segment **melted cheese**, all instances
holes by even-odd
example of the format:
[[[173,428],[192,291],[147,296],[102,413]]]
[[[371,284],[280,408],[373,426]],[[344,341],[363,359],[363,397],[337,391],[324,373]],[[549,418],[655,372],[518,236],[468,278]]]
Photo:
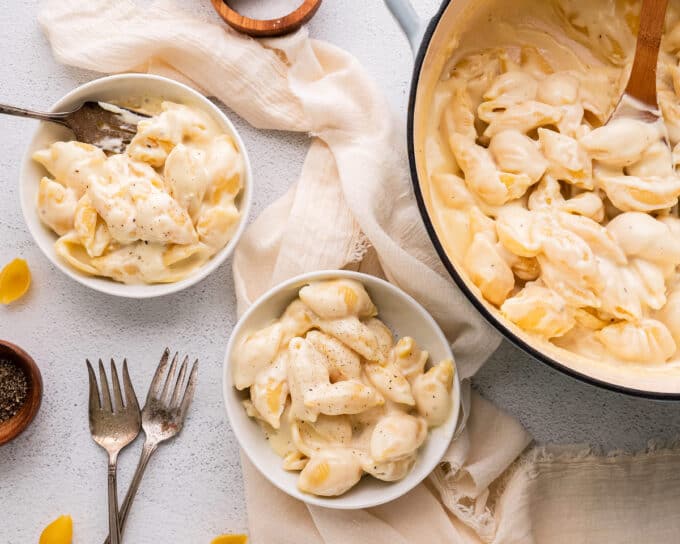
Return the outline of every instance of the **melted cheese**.
[[[324,496],[340,495],[353,487],[365,472],[387,482],[401,479],[411,471],[429,428],[443,424],[451,414],[454,365],[453,360],[446,360],[425,371],[429,353],[420,349],[413,338],[404,337],[395,344],[391,331],[376,315],[378,311],[361,283],[353,280],[317,281],[300,289],[298,298],[287,307],[280,318],[261,330],[246,333],[230,362],[235,387],[241,390],[249,387],[250,398],[243,401],[246,412],[260,423],[273,450],[282,457],[283,469],[301,471],[297,485],[302,491]]]
[[[622,94],[634,50],[640,3],[626,0],[522,0],[510,3],[491,0],[477,5],[460,35],[452,36],[450,56],[433,91],[425,130],[424,157],[429,183],[426,193],[436,227],[447,251],[477,293],[504,318],[538,340],[596,359],[639,364],[661,364],[679,358],[673,330],[677,297],[668,297],[680,281],[676,271],[680,261],[677,244],[680,221],[671,214],[680,194],[680,181],[675,164],[680,153],[680,38],[680,2],[670,2],[659,61],[657,86],[663,122],[651,123],[624,117],[605,124]]]
[[[125,152],[108,156],[96,147],[78,142],[55,142],[49,148],[35,152],[33,158],[45,167],[55,179],[42,181],[37,204],[42,221],[62,238],[56,243],[57,253],[71,265],[85,273],[107,277],[126,283],[160,283],[177,281],[193,273],[228,243],[240,218],[236,200],[242,186],[243,161],[234,143],[204,112],[182,105],[164,101],[157,114],[139,123],[137,134]]]

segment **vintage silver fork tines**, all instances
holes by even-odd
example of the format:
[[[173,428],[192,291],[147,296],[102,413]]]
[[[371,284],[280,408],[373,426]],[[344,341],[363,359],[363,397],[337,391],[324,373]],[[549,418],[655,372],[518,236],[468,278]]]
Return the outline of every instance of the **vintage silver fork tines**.
[[[186,356],[180,366],[176,380],[175,375],[179,358],[176,352],[170,362],[170,351],[166,347],[151,383],[142,413],[142,427],[145,433],[145,441],[137,468],[119,513],[120,529],[122,533],[133,501],[147,465],[152,455],[156,450],[159,444],[175,436],[181,431],[187,412],[195,391],[198,371],[198,360],[195,360],[187,378],[189,357]],[[107,539],[104,544],[114,544],[113,539]]]
[[[116,478],[118,453],[133,441],[139,433],[141,425],[140,408],[129,376],[126,359],[123,363],[123,385],[125,392],[125,400],[122,393],[115,362],[111,359],[111,378],[113,386],[113,398],[110,391],[103,362],[99,358],[100,389],[98,388],[95,373],[89,360],[86,360],[89,376],[89,425],[93,440],[108,452],[108,496],[109,530],[111,544],[120,544],[120,538]]]

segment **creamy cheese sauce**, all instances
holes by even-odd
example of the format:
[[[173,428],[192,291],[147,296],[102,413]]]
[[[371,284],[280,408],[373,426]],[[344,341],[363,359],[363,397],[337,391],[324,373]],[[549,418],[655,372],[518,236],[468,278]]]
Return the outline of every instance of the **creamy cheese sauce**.
[[[244,168],[242,157],[232,138],[223,132],[209,116],[200,110],[171,102],[146,99],[139,104],[154,115],[138,123],[138,131],[124,153],[107,155],[97,147],[79,142],[56,142],[46,149],[38,151],[32,156],[51,174],[41,179],[38,194],[38,211],[42,221],[60,236],[55,245],[58,255],[75,268],[88,274],[107,277],[126,283],[164,283],[178,281],[195,271],[229,242],[241,216],[236,203],[243,182]],[[111,111],[126,111],[109,104]]]
[[[378,311],[361,283],[351,280],[314,282],[300,289],[299,296],[274,323],[241,339],[231,361],[235,388],[250,392],[244,404],[247,414],[259,422],[272,449],[283,458],[283,469],[300,472],[298,487],[305,492],[323,496],[337,496],[351,489],[365,473],[385,481],[399,480],[410,472],[430,428],[440,425],[450,416],[453,401],[451,393],[455,368],[452,360],[445,360],[427,369],[428,353],[420,349],[412,338],[404,337],[395,343],[392,333],[376,316]]]
[[[670,2],[658,68],[658,97],[664,123],[647,123],[636,118],[617,118],[604,126],[622,94],[634,51],[640,2],[617,0],[522,0],[515,2],[490,1],[480,5],[460,36],[452,36],[451,53],[433,93],[424,145],[430,210],[447,251],[482,297],[506,319],[536,338],[590,358],[630,364],[666,364],[677,360],[680,341],[680,280],[676,271],[680,261],[680,223],[676,211],[680,187],[677,164],[680,159],[680,28],[678,2]]]

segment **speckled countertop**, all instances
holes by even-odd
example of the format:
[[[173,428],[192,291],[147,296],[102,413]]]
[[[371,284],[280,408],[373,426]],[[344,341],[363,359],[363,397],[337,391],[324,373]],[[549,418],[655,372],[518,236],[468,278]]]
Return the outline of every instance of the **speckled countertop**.
[[[106,533],[105,455],[90,439],[87,424],[85,357],[127,356],[139,396],[143,397],[158,358],[166,345],[201,357],[200,384],[184,431],[178,440],[161,449],[147,471],[129,521],[126,541],[138,544],[167,543],[205,543],[221,532],[246,530],[246,518],[237,444],[226,422],[221,393],[221,368],[224,349],[236,317],[229,262],[198,285],[180,294],[147,301],[117,299],[88,290],[56,271],[33,243],[21,217],[17,186],[20,162],[35,122],[3,116],[0,128],[0,264],[20,255],[30,263],[35,281],[28,296],[16,305],[0,308],[0,337],[22,345],[39,363],[46,386],[43,406],[30,429],[8,446],[0,447],[0,543],[9,544],[36,542],[42,527],[60,513],[71,513],[76,524],[76,544],[94,544]],[[607,448],[640,449],[652,438],[674,438],[680,423],[680,409],[675,405],[636,400],[581,384],[533,361],[512,346],[504,344],[478,375],[475,385],[481,393],[520,418],[539,441],[587,442]],[[358,57],[379,82],[396,110],[404,112],[412,61],[405,41],[380,0],[334,0],[325,2],[310,26],[311,34],[346,48]],[[93,78],[96,74],[57,65],[35,20],[38,0],[12,0],[10,9],[0,10],[0,102],[43,108],[77,85]],[[304,135],[256,131],[234,118],[248,147],[255,174],[254,216],[280,195],[297,176],[307,146]],[[121,454],[119,487],[122,496],[136,463],[141,441]],[[208,0],[186,0],[195,10],[212,17]],[[433,13],[438,0],[415,2],[423,16]]]

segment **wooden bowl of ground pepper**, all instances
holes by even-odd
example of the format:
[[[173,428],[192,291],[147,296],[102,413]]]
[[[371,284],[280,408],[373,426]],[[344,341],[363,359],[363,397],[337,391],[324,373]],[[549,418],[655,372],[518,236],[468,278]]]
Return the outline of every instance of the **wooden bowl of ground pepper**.
[[[0,340],[0,446],[12,440],[28,427],[34,418],[40,406],[42,395],[42,380],[40,371],[33,359],[24,350],[9,342]]]

